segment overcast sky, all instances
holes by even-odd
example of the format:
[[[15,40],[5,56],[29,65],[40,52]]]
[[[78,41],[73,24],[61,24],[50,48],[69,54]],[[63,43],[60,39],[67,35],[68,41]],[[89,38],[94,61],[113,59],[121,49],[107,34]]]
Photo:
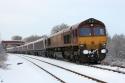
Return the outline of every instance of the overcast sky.
[[[26,37],[32,35],[38,35],[49,34],[53,26],[63,23],[65,23],[69,25],[72,25],[85,20],[92,17],[102,21],[103,22],[104,22],[110,35],[119,34],[125,34],[125,1],[123,0],[0,0],[0,33],[3,40],[9,40],[14,35],[19,35],[23,37]]]

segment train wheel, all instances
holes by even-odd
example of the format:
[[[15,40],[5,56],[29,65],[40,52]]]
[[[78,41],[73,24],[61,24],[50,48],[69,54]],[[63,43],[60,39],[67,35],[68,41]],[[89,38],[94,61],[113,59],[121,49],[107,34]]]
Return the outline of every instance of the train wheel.
[[[76,62],[76,58],[75,55],[73,55],[71,60],[73,61],[71,62]]]
[[[52,51],[50,52],[51,58],[54,58],[54,52]]]
[[[56,60],[57,58],[56,53],[54,53],[53,56]]]
[[[78,55],[75,55],[75,62],[79,64],[80,63],[81,63],[79,58]]]
[[[66,57],[63,51],[62,54],[62,55],[65,60],[66,58]]]
[[[77,60],[77,56],[75,54],[74,58],[74,62],[78,61]]]

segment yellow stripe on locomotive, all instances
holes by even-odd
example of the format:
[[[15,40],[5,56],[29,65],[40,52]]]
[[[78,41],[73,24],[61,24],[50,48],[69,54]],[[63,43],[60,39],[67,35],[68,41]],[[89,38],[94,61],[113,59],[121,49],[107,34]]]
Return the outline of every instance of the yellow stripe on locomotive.
[[[79,37],[78,40],[79,46],[85,45],[87,47],[85,48],[90,50],[93,49],[97,49],[101,47],[99,46],[106,44],[107,40],[107,37],[105,36],[91,36],[93,37],[89,36],[91,37]]]

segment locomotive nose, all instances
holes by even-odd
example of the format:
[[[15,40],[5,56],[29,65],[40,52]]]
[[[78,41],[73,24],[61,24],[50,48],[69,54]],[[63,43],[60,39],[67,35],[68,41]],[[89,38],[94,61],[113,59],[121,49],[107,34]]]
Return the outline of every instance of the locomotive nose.
[[[95,41],[93,40],[89,42],[91,43],[88,44],[88,48],[94,49],[98,48],[98,44],[96,40]]]
[[[106,37],[104,36],[95,37],[97,36],[93,37],[80,37],[79,40],[79,44],[82,45],[86,45],[86,48],[89,49],[96,49],[100,47],[100,43],[101,44],[105,43],[106,39]]]
[[[91,41],[91,44],[94,45],[96,43],[93,41]]]

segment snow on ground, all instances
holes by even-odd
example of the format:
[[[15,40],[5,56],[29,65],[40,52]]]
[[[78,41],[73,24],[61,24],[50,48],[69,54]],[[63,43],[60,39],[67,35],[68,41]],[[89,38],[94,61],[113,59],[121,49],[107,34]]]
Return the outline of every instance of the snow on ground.
[[[59,81],[54,78],[53,77],[42,70],[35,66],[33,64],[26,60],[20,57],[19,56],[21,55],[15,56],[18,54],[8,54],[8,59],[6,63],[8,66],[8,68],[4,70],[2,69],[0,69],[0,83],[60,83]],[[42,63],[38,61],[33,60],[35,61],[33,62],[35,62],[41,66],[45,69],[49,70],[49,72],[51,72],[55,75],[62,79],[63,80],[67,83],[94,83],[96,82],[87,78],[81,77],[77,75],[72,73],[53,66],[45,64],[46,63]]]
[[[2,69],[0,69],[0,83],[61,83],[58,81],[54,78],[48,74],[37,67],[35,66],[31,63],[17,56],[10,54],[9,53],[8,59],[6,63],[7,65],[8,63],[8,68],[4,70]]]
[[[122,74],[110,71],[104,70],[99,69],[85,66],[84,65],[80,65],[68,62],[64,61],[54,60],[56,59],[43,58],[45,57],[31,56],[45,61],[55,64],[56,64],[69,69],[76,71],[80,73],[82,73],[86,75],[91,76],[95,78],[98,78],[100,80],[107,81],[105,82],[112,83],[121,83],[125,82],[125,74]],[[28,56],[30,55],[26,55],[24,56]]]
[[[65,81],[63,82],[70,83],[84,83],[82,82],[87,83],[95,83],[97,82],[90,79],[83,77],[82,77],[71,72],[67,71],[63,69],[61,69],[57,67],[44,63],[37,60],[31,59],[32,58],[28,58],[28,60],[32,61],[40,66],[48,71],[52,73],[61,79]]]
[[[31,63],[22,58],[18,57],[24,54],[9,54],[8,59],[9,60],[5,63],[9,65],[8,66],[7,69],[0,69],[0,83],[60,83],[60,82],[42,70],[35,66]],[[52,59],[47,58],[43,57],[33,56],[29,55],[32,57],[33,57],[49,62],[54,64],[59,65],[68,69],[74,70],[74,71],[85,74],[86,75],[91,76],[100,80],[107,81],[105,82],[112,83],[124,83],[125,81],[125,74],[122,74],[105,70],[98,69],[89,67],[82,65],[77,64],[64,61],[63,61]],[[38,63],[38,64],[46,69],[59,77],[68,83],[91,83],[96,82],[86,78],[80,77],[78,75],[72,74],[69,72],[67,72],[58,68],[54,67],[51,66],[44,63],[38,62],[40,61],[33,60],[33,61]],[[30,56],[28,55],[23,55],[26,56]]]

